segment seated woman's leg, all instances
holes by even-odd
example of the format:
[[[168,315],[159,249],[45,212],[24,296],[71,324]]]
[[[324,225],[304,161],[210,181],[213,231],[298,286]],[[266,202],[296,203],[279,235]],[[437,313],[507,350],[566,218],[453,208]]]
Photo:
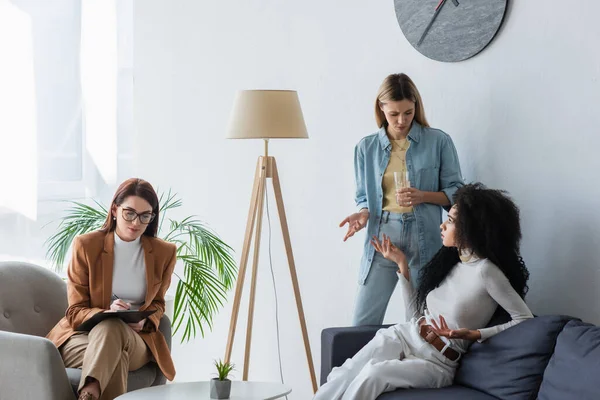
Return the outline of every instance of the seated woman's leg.
[[[451,368],[440,368],[435,362],[410,356],[402,360],[369,361],[350,384],[343,395],[342,400],[375,400],[380,394],[400,388],[437,388],[447,386],[452,383],[454,374]]]
[[[69,338],[59,349],[62,358],[66,368],[76,368],[81,369],[83,365],[83,359],[88,346],[88,334],[83,332],[78,332]],[[99,398],[100,389],[98,384],[90,385],[91,380],[86,381],[83,377],[80,382],[78,391],[81,392],[81,389],[85,387],[86,391],[96,398]]]
[[[128,371],[138,369],[149,361],[149,351],[140,336],[121,320],[115,318],[102,321],[88,333],[88,345],[82,362],[82,380],[80,384],[81,390],[87,378],[94,378],[99,382],[101,394],[100,399],[113,399],[127,391],[127,381]]]
[[[382,329],[377,332],[374,338],[357,353],[354,357],[346,360],[342,366],[334,368],[328,376],[327,381],[318,391],[313,399],[317,400],[336,400],[341,398],[348,386],[359,374],[365,365],[372,360],[380,361],[404,358],[404,355],[408,352],[408,348],[402,338],[398,336],[395,326],[386,329]]]

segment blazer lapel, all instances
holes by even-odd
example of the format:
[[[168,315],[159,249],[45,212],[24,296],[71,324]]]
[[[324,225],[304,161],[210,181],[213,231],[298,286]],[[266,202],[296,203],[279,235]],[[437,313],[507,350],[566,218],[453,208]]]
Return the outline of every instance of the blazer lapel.
[[[154,267],[155,269],[154,260],[153,249],[150,241],[147,236],[143,235],[141,238],[141,242],[144,252],[144,258],[145,262],[147,287],[146,292],[145,301],[141,308],[141,309],[145,309],[151,302],[153,300],[151,290],[153,286],[154,282]]]
[[[102,308],[108,309],[111,303],[112,291],[113,266],[114,260],[114,232],[108,232],[105,237],[104,242],[104,246],[101,258],[102,266]]]

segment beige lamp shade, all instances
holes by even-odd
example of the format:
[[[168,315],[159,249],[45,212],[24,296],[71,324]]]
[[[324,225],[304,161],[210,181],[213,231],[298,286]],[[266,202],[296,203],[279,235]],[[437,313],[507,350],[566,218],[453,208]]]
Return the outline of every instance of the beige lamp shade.
[[[246,90],[237,92],[227,131],[227,139],[261,139],[284,138],[308,138],[307,132],[298,96],[296,91],[280,90]]]

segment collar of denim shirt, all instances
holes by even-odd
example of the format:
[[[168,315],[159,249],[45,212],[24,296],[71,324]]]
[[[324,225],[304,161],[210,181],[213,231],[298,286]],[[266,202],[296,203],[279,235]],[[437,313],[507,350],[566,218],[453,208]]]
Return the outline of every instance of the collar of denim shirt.
[[[422,131],[422,127],[417,121],[413,121],[411,128],[408,135],[408,138],[417,143],[419,142]],[[384,150],[390,146],[391,144],[387,135],[386,128],[385,126],[380,129],[378,134],[381,147]]]

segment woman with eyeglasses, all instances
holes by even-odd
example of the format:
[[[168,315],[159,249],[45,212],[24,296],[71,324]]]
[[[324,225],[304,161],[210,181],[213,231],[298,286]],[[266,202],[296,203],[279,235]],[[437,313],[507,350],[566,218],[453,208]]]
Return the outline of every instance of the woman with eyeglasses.
[[[168,380],[174,380],[175,370],[165,338],[157,328],[165,310],[165,294],[170,284],[176,261],[176,246],[157,238],[159,218],[159,200],[152,186],[144,180],[132,178],[122,183],[114,195],[106,221],[100,230],[76,237],[73,242],[73,256],[68,268],[68,308],[65,315],[47,336],[57,346],[67,368],[82,368],[82,375],[78,390],[80,400],[110,400],[126,392],[128,372],[139,369],[150,361],[155,361]],[[110,318],[99,323],[88,332],[76,331],[77,327],[98,313],[120,310],[150,310],[155,311],[148,318],[134,324],[128,324],[117,318]]]

